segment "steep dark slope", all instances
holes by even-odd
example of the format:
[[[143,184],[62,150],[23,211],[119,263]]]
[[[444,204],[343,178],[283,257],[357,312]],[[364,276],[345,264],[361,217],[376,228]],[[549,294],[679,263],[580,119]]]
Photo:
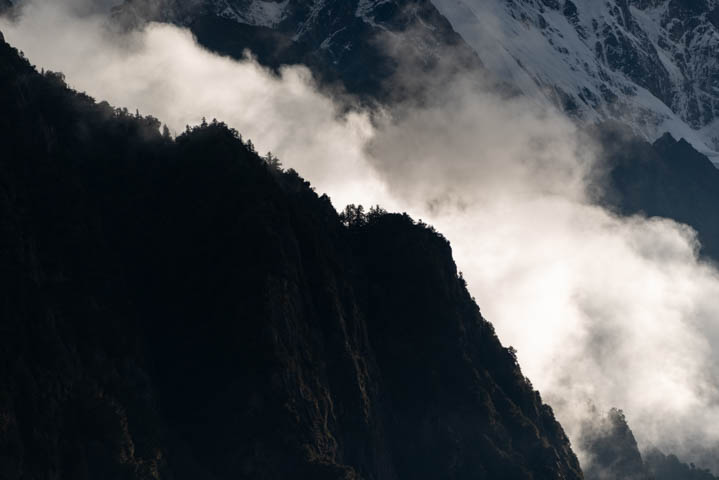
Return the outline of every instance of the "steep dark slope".
[[[401,472],[413,472],[407,479],[423,473],[429,478],[443,478],[449,470],[458,478],[486,477],[491,478],[555,478],[557,474],[573,476],[573,472],[557,468],[571,455],[549,407],[542,405],[539,396],[523,378],[513,354],[500,346],[492,328],[479,314],[453,264],[441,259],[451,257],[449,245],[442,237],[421,226],[414,226],[407,216],[385,215],[372,218],[359,228],[352,228],[355,255],[359,255],[366,277],[364,281],[369,336],[384,377],[392,412],[388,424],[393,451],[399,453]],[[415,440],[412,444],[404,444],[409,435]]]
[[[513,354],[502,347],[457,274],[448,242],[429,228],[404,216],[375,212],[343,224],[326,197],[318,197],[297,174],[269,167],[235,132],[216,122],[191,129],[176,140],[159,134],[159,121],[114,109],[68,89],[58,74],[39,74],[7,44],[0,42],[0,445],[0,479],[227,479],[231,478],[394,479],[578,479],[583,478],[563,430],[522,375]]]

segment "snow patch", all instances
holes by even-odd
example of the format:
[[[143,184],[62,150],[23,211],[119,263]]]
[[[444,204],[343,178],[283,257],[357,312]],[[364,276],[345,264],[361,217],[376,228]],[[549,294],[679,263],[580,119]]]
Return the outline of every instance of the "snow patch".
[[[276,27],[285,17],[289,0],[278,1],[264,0],[254,0],[247,2],[235,2],[228,0],[216,3],[215,10],[219,16],[233,20],[237,22],[251,25],[272,28]]]

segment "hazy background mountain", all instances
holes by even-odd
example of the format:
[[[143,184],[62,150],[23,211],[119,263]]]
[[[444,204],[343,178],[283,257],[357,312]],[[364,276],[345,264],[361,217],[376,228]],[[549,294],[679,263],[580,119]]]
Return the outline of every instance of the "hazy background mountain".
[[[603,414],[597,412],[596,421],[586,423],[583,439],[583,447],[591,458],[591,462],[584,468],[584,478],[590,480],[693,480],[713,480],[717,479],[709,470],[697,467],[692,463],[688,464],[681,461],[674,455],[666,455],[656,448],[649,448],[641,454],[636,440],[621,410],[612,409]]]

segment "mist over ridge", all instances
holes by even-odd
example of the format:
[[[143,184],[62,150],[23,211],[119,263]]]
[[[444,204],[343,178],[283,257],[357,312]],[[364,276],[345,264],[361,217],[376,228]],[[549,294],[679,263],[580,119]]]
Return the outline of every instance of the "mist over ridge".
[[[347,103],[349,96],[334,98],[319,90],[306,67],[284,67],[278,77],[249,58],[239,62],[200,49],[187,31],[169,25],[149,24],[143,31],[119,37],[106,30],[103,16],[79,15],[61,5],[39,1],[28,4],[18,22],[1,21],[0,30],[38,66],[64,72],[70,85],[97,98],[159,117],[176,133],[206,117],[222,119],[253,141],[260,152],[271,150],[288,167],[296,168],[321,192],[326,192],[339,210],[347,203],[379,204],[391,210],[406,211],[435,225],[451,242],[459,266],[486,317],[494,324],[503,343],[515,346],[524,371],[556,411],[575,446],[590,402],[602,409],[623,407],[642,447],[656,446],[690,457],[695,446],[717,445],[719,438],[712,427],[719,419],[717,364],[719,276],[714,268],[699,259],[696,235],[692,230],[667,219],[619,216],[596,205],[592,190],[603,156],[564,115],[526,100],[495,94],[464,75],[436,85],[421,103],[408,102],[390,109],[371,111]]]

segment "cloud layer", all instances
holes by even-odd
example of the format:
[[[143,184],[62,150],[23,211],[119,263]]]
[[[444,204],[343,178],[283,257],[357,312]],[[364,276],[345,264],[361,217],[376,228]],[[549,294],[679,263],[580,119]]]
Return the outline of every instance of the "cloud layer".
[[[369,162],[382,174],[392,192],[434,224],[451,239],[457,260],[486,317],[494,323],[502,341],[516,347],[523,370],[555,410],[576,445],[583,424],[595,408],[623,407],[642,447],[654,445],[692,459],[699,446],[717,445],[719,437],[713,427],[719,419],[717,351],[719,344],[719,277],[715,269],[698,261],[695,231],[667,219],[621,218],[591,203],[590,174],[601,160],[601,153],[556,112],[538,110],[521,99],[508,100],[476,91],[460,78],[438,94],[435,104],[411,110],[393,124],[379,126],[371,142]]]
[[[455,78],[430,95],[432,102],[402,105],[391,111],[373,112],[353,110],[318,91],[305,67],[286,67],[276,77],[249,58],[238,62],[203,51],[187,31],[167,25],[150,24],[144,31],[126,35],[110,33],[90,0],[63,6],[43,0],[26,4],[19,22],[0,21],[6,40],[21,48],[37,66],[64,72],[71,86],[117,105],[157,116],[177,132],[205,117],[222,119],[253,140],[260,151],[272,150],[286,166],[295,168],[321,192],[329,193],[338,208],[348,203],[381,204],[390,209],[402,210],[432,223],[450,239],[457,262],[486,317],[494,323],[504,344],[516,346],[523,370],[556,411],[575,444],[590,402],[600,408],[623,407],[642,447],[653,445],[688,457],[700,445],[719,445],[719,435],[713,427],[719,420],[719,301],[719,273],[697,260],[695,232],[666,219],[619,218],[591,203],[588,174],[602,157],[592,145],[585,142],[570,121],[523,99],[506,99],[477,87],[476,78]]]

